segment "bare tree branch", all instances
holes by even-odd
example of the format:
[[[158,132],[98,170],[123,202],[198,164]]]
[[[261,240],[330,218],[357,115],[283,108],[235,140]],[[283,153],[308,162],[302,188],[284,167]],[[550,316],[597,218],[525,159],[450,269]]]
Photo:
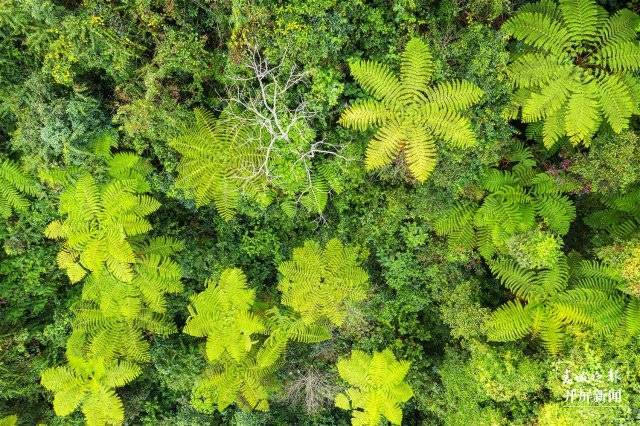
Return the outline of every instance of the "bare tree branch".
[[[278,64],[270,64],[256,45],[249,49],[248,60],[245,64],[248,76],[239,75],[232,78],[233,84],[227,89],[227,100],[229,104],[236,105],[242,112],[233,117],[243,124],[254,126],[259,129],[260,147],[262,154],[258,165],[249,175],[241,178],[248,181],[263,177],[269,182],[276,182],[284,178],[275,174],[272,164],[277,153],[298,148],[293,145],[292,134],[298,128],[308,127],[309,123],[316,115],[302,98],[297,96],[295,91],[297,87],[308,83],[308,73],[300,70],[294,64],[285,70],[286,53]],[[302,164],[305,172],[307,189],[303,193],[310,191],[313,185],[312,172],[312,160],[318,155],[334,156],[346,160],[348,159],[340,154],[341,147],[320,140],[313,142],[302,151],[294,154],[297,158],[292,167]]]

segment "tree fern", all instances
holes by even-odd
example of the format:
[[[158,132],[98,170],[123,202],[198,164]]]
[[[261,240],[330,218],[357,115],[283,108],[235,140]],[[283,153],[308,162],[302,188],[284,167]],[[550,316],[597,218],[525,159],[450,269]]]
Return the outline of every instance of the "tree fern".
[[[372,127],[378,129],[367,149],[365,163],[367,169],[372,170],[387,166],[403,152],[411,176],[420,182],[424,182],[432,172],[437,162],[436,143],[441,140],[457,147],[465,148],[474,145],[476,141],[469,119],[460,114],[479,101],[484,92],[468,81],[452,81],[430,86],[434,67],[432,56],[425,43],[415,38],[410,40],[401,56],[400,79],[387,66],[373,61],[355,60],[349,64],[353,77],[372,98],[357,101],[342,113],[339,124],[362,132]]]
[[[262,320],[250,311],[255,300],[255,292],[247,288],[246,278],[243,272],[237,268],[224,270],[217,284],[208,280],[206,290],[198,294],[192,299],[190,309],[190,316],[184,328],[185,333],[198,337],[207,337],[206,349],[207,357],[210,362],[216,362],[226,353],[236,361],[241,361],[251,350],[254,343],[251,335],[265,332],[266,328]]]
[[[281,275],[278,287],[282,294],[282,304],[289,307],[299,314],[305,324],[313,324],[324,318],[337,327],[345,321],[349,306],[365,299],[368,286],[368,275],[359,265],[359,251],[352,247],[344,246],[338,239],[331,239],[323,249],[318,243],[309,240],[302,246],[294,250],[292,260],[280,264],[278,268]]]
[[[529,151],[521,147],[510,157],[515,163],[510,171],[491,169],[485,173],[482,183],[487,193],[479,207],[460,204],[455,206],[436,220],[434,227],[437,234],[448,236],[451,248],[455,250],[477,247],[482,256],[489,259],[498,254],[505,254],[509,252],[508,243],[518,236],[539,230],[557,236],[565,236],[576,214],[574,204],[564,193],[568,188],[550,175],[538,171]]]
[[[264,206],[270,204],[276,194],[284,194],[288,196],[284,203],[300,204],[310,212],[321,213],[327,205],[329,191],[340,192],[341,182],[335,170],[325,166],[314,167],[309,161],[317,153],[312,149],[306,153],[290,152],[294,148],[288,147],[281,152],[267,136],[263,129],[251,120],[247,120],[243,113],[231,109],[225,110],[217,119],[210,113],[197,108],[194,122],[169,144],[181,155],[177,171],[176,187],[185,191],[200,206],[213,204],[222,218],[228,220],[234,219],[242,198],[250,199]],[[293,213],[296,208],[288,208],[288,213]]]
[[[25,211],[29,204],[26,195],[38,195],[39,189],[35,181],[22,171],[14,162],[4,159],[0,159],[0,217],[5,219],[11,216],[13,211]]]
[[[167,294],[180,292],[182,288],[180,268],[169,259],[158,254],[157,246],[164,242],[163,253],[168,256],[171,252],[166,247],[179,248],[179,244],[162,238],[162,242],[155,240],[135,247],[141,251],[135,266],[133,279],[129,282],[121,281],[106,270],[90,273],[85,281],[81,302],[76,305],[72,333],[67,345],[67,357],[69,365],[45,370],[42,377],[43,385],[54,392],[59,390],[50,380],[60,374],[72,374],[87,382],[83,385],[92,391],[73,390],[77,397],[75,405],[56,405],[54,399],[54,409],[58,415],[67,415],[80,404],[88,424],[122,424],[122,404],[114,389],[131,381],[139,374],[138,364],[150,361],[149,344],[145,338],[148,333],[163,335],[175,331],[175,325],[163,315],[166,309],[163,297]],[[126,382],[119,382],[114,375],[122,370],[121,366],[125,366],[130,373]],[[113,373],[105,372],[105,383],[99,387],[96,383],[104,369],[114,369]],[[72,390],[61,389],[63,399]],[[153,248],[154,254],[145,254],[144,250]],[[84,395],[82,401],[78,395]]]
[[[377,426],[385,419],[392,424],[401,424],[402,418],[402,412],[401,405],[410,399],[414,395],[411,387],[404,381],[411,364],[405,361],[397,361],[390,349],[370,355],[358,350],[352,351],[349,358],[341,358],[336,365],[340,376],[350,386],[345,392],[336,394],[335,405],[339,408],[352,411],[352,425],[357,426]]]
[[[511,259],[501,258],[489,263],[492,272],[500,282],[512,292],[516,298],[504,304],[492,314],[487,324],[489,339],[496,341],[511,341],[520,339],[531,333],[539,337],[545,347],[550,353],[555,354],[561,350],[566,333],[565,328],[567,324],[581,324],[599,330],[605,330],[610,328],[616,312],[621,310],[618,299],[610,297],[610,293],[604,288],[587,286],[579,282],[570,287],[569,263],[563,254],[552,268],[528,270],[521,267]]]
[[[70,187],[61,194],[59,212],[66,218],[51,222],[45,230],[45,235],[50,238],[66,240],[58,256],[58,265],[66,270],[71,282],[78,282],[90,271],[98,272],[104,268],[122,281],[128,282],[133,279],[134,250],[128,239],[148,232],[152,228],[146,217],[157,210],[160,205],[157,201],[144,193],[148,190],[147,184],[132,176],[129,171],[138,163],[139,158],[127,156],[136,161],[129,161],[127,168],[120,162],[114,169],[113,164],[109,171],[117,177],[101,185],[92,175],[84,174]]]
[[[574,144],[582,143],[588,146],[594,134],[605,121],[617,133],[628,127],[631,115],[640,113],[640,100],[637,90],[638,80],[634,73],[640,69],[640,44],[636,37],[636,28],[640,21],[640,17],[629,10],[623,9],[610,16],[595,0],[560,0],[558,5],[550,1],[545,0],[531,5],[526,5],[503,25],[502,32],[526,44],[530,48],[511,63],[508,73],[516,90],[511,111],[514,119],[520,110],[523,121],[528,123],[543,122],[543,144],[549,149],[565,136]]]
[[[250,178],[254,173],[258,179],[259,175],[255,173],[259,167],[257,145],[254,138],[250,135],[247,128],[229,119],[222,118],[218,120],[210,113],[198,108],[195,112],[195,120],[190,128],[185,130],[181,136],[170,141],[170,145],[181,154],[176,183],[177,187],[184,189],[192,195],[198,205],[205,205],[213,202],[221,216],[227,221],[235,215],[242,191],[242,186],[255,184]]]
[[[119,397],[115,394],[114,389],[125,385],[134,380],[141,372],[139,366],[127,361],[121,361],[105,362],[99,358],[88,360],[85,365],[79,366],[70,365],[46,370],[42,375],[41,383],[44,387],[54,392],[54,409],[57,415],[62,416],[69,415],[80,406],[88,425],[121,425],[124,419],[124,411],[122,402]]]

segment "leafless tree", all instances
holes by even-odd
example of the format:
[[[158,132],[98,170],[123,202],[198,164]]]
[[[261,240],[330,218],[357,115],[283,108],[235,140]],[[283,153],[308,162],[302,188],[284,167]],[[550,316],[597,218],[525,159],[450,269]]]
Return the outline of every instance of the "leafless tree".
[[[232,77],[233,84],[227,88],[227,100],[229,104],[237,106],[240,112],[234,115],[235,120],[258,129],[261,153],[258,164],[246,179],[264,178],[270,182],[278,181],[281,177],[276,175],[272,167],[273,158],[279,151],[296,150],[294,167],[301,163],[304,168],[308,186],[312,186],[312,160],[318,155],[328,155],[346,159],[341,153],[341,147],[322,140],[312,141],[303,151],[295,147],[292,140],[292,133],[310,125],[317,113],[311,110],[303,97],[297,93],[298,86],[308,84],[308,73],[294,65],[286,64],[286,53],[277,65],[272,65],[262,54],[257,45],[247,49],[246,74]],[[291,155],[290,151],[285,154]]]

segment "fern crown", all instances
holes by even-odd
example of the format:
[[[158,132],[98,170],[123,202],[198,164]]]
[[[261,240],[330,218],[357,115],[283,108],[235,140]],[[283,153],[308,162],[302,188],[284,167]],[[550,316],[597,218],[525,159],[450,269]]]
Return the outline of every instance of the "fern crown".
[[[207,282],[207,289],[194,297],[190,308],[191,314],[184,329],[185,333],[199,337],[207,337],[206,351],[208,360],[212,362],[219,360],[225,351],[236,361],[242,360],[250,351],[253,344],[252,335],[266,331],[262,320],[250,312],[255,299],[255,294],[253,290],[248,289],[245,274],[238,268],[225,270],[217,283]]]
[[[41,383],[46,388],[54,392],[54,399],[53,403],[55,412],[61,416],[69,415],[80,406],[85,416],[87,425],[95,426],[123,424],[124,418],[124,410],[122,402],[112,389],[126,385],[141,373],[139,366],[128,361],[110,362],[105,362],[101,359],[94,359],[84,371],[80,371],[72,366],[59,367],[46,370],[42,375]]]
[[[528,270],[520,267],[512,259],[500,258],[490,263],[491,272],[517,297],[499,308],[493,313],[487,325],[489,338],[496,341],[510,341],[519,339],[531,333],[540,337],[547,350],[554,355],[562,348],[566,335],[566,325],[571,324],[587,326],[599,333],[608,333],[617,328],[624,327],[626,332],[636,334],[640,331],[637,321],[639,313],[637,300],[622,298],[615,289],[621,284],[612,270],[594,262],[583,261],[571,265],[566,256],[561,255],[554,266],[546,269]]]
[[[431,174],[437,162],[436,140],[443,140],[457,147],[467,148],[477,143],[470,120],[460,114],[479,101],[484,92],[468,81],[450,81],[430,86],[434,68],[432,55],[425,43],[419,39],[415,38],[410,40],[401,56],[400,78],[396,77],[388,66],[372,61],[356,60],[349,63],[351,72],[355,79],[372,98],[358,101],[344,111],[340,119],[342,125],[355,130],[364,131],[372,127],[378,129],[367,147],[365,163],[367,170],[374,170],[388,165],[403,152],[411,176],[420,182],[424,182]]]
[[[389,348],[371,355],[358,350],[353,350],[349,358],[343,358],[338,361],[337,366],[340,377],[351,386],[343,393],[338,393],[335,398],[335,405],[339,408],[346,410],[352,410],[352,426],[378,426],[384,418],[394,425],[401,425],[402,417],[401,404],[409,400],[413,395],[412,389],[404,380],[410,367],[410,363],[403,361],[398,361]]]
[[[510,116],[514,118],[521,112],[522,121],[529,123],[542,122],[542,134],[544,145],[549,149],[565,136],[574,144],[582,143],[588,146],[594,134],[604,121],[617,133],[628,127],[631,115],[640,113],[640,81],[635,74],[640,68],[640,45],[636,36],[636,28],[640,22],[640,16],[629,10],[623,9],[610,16],[595,0],[560,0],[558,4],[551,0],[543,0],[537,3],[522,6],[516,15],[509,19],[501,28],[504,33],[523,42],[528,48],[510,64],[508,73],[515,88]]]
[[[278,268],[282,276],[277,287],[282,293],[282,304],[290,307],[299,314],[304,322],[308,324],[313,324],[325,318],[335,326],[340,326],[346,318],[350,306],[365,299],[368,286],[368,275],[359,265],[358,257],[359,253],[354,247],[344,246],[338,239],[331,239],[324,248],[314,241],[307,241],[303,246],[294,250],[292,260],[282,263]]]
[[[170,145],[182,156],[177,168],[176,187],[185,191],[200,206],[213,204],[222,218],[227,221],[234,218],[243,198],[250,199],[264,206],[269,205],[277,192],[289,193],[280,206],[289,216],[293,216],[298,202],[310,212],[322,213],[327,204],[329,191],[341,192],[342,186],[337,171],[326,163],[311,170],[306,170],[297,162],[291,161],[292,154],[272,152],[262,130],[257,126],[245,123],[241,114],[226,110],[217,118],[211,113],[201,109],[195,109],[195,121],[178,137],[170,141]],[[270,174],[267,165],[269,161],[277,163],[283,174],[288,176],[286,184]],[[289,192],[296,193],[296,202]]]
[[[124,152],[113,157],[109,171],[113,179],[104,184],[98,183],[94,177],[88,174],[81,175],[75,183],[64,191],[60,198],[59,212],[65,216],[64,220],[56,220],[50,223],[45,231],[45,235],[50,238],[66,240],[57,258],[59,266],[66,270],[71,282],[78,282],[90,271],[100,271],[103,267],[119,279],[129,283],[133,278],[134,250],[128,239],[148,232],[152,228],[146,217],[157,210],[160,206],[159,202],[144,193],[148,190],[148,184],[139,178],[134,168],[141,158]]]
[[[489,259],[498,254],[504,254],[508,252],[507,244],[511,238],[541,228],[555,236],[565,236],[576,215],[573,203],[564,193],[571,187],[562,183],[562,176],[555,178],[549,174],[538,171],[531,152],[522,146],[517,146],[509,158],[514,164],[510,171],[491,169],[487,171],[482,182],[484,189],[488,192],[480,207],[460,204],[453,208],[438,219],[435,224],[435,229],[438,234],[448,236],[451,247],[455,249],[477,247],[482,256]]]

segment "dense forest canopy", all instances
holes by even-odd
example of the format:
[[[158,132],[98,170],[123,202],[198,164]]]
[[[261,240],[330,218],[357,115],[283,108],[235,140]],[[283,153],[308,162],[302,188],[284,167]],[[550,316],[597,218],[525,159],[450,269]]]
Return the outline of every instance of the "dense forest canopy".
[[[640,425],[640,4],[633,0],[288,0],[0,0],[0,425],[465,425]]]

